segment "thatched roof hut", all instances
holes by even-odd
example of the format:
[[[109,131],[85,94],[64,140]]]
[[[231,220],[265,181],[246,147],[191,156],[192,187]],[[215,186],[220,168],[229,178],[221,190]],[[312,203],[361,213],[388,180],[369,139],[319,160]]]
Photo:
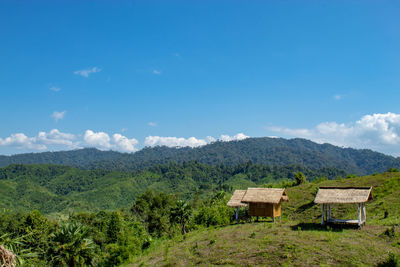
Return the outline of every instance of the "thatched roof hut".
[[[314,202],[317,204],[322,204],[322,210],[321,225],[327,222],[340,223],[344,223],[357,224],[360,226],[364,225],[366,221],[366,209],[365,204],[368,200],[372,199],[372,187],[320,187],[315,198]],[[336,219],[332,218],[331,213],[331,206],[334,204],[358,204],[358,220],[354,220],[348,219],[344,220]]]
[[[364,203],[373,198],[371,193],[372,187],[320,187],[316,196],[314,202],[318,204],[338,203],[347,204],[356,203],[354,204],[360,203]]]
[[[246,192],[241,201],[245,203],[266,203],[277,204],[281,202],[282,201],[288,201],[288,198],[286,194],[285,189],[279,188],[248,188]]]
[[[246,190],[235,190],[231,198],[228,202],[227,205],[230,207],[244,207],[248,205],[246,203],[242,203],[241,201],[246,192]]]
[[[249,215],[259,217],[271,217],[275,221],[275,217],[281,217],[281,202],[289,200],[286,194],[285,189],[279,188],[248,188],[241,201],[243,203],[249,203]]]

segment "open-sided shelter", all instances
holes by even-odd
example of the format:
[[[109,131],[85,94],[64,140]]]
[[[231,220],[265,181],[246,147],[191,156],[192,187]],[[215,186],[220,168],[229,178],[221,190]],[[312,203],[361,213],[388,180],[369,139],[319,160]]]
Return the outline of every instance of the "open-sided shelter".
[[[279,188],[248,188],[241,201],[243,203],[249,203],[249,215],[259,217],[271,217],[275,221],[275,217],[281,217],[281,205],[282,201],[287,201],[289,200],[286,194],[285,189]]]
[[[242,203],[241,201],[243,197],[246,192],[246,190],[235,190],[232,196],[228,202],[227,205],[230,207],[236,207],[236,220],[238,220],[239,216],[239,211],[240,207],[246,207],[247,205],[246,203]]]
[[[372,187],[320,187],[315,198],[314,202],[317,204],[322,204],[322,211],[321,224],[325,224],[327,222],[338,223],[342,223],[357,224],[360,226],[364,225],[366,221],[366,210],[365,203],[369,200],[373,198],[371,193]],[[358,220],[354,219],[347,219],[345,220],[332,218],[331,213],[331,206],[334,204],[358,204]]]

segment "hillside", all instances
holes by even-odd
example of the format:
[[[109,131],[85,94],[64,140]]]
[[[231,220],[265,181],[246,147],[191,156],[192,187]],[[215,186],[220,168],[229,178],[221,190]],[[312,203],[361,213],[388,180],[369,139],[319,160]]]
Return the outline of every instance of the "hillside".
[[[143,171],[135,172],[121,172],[101,170],[84,170],[68,166],[50,165],[26,165],[14,164],[0,169],[0,208],[6,208],[21,211],[28,211],[36,209],[45,214],[57,212],[66,213],[71,210],[78,211],[95,211],[103,209],[110,210],[121,208],[129,208],[137,196],[147,189],[151,189],[162,192],[177,194],[186,199],[192,198],[196,193],[200,196],[204,197],[222,189],[229,191],[245,186],[253,186],[280,181],[287,178],[292,178],[295,172],[300,171],[306,174],[309,179],[314,179],[321,176],[332,178],[345,175],[345,173],[333,168],[325,168],[316,170],[299,166],[271,167],[248,163],[231,166],[214,166],[193,162],[181,164],[158,165]]]
[[[136,257],[131,266],[190,266],[194,265],[205,266],[218,265],[229,266],[397,266],[395,265],[383,265],[389,261],[389,253],[400,256],[400,173],[385,173],[380,175],[343,179],[332,181],[318,181],[288,188],[287,191],[290,201],[283,206],[283,217],[282,222],[273,223],[269,220],[258,222],[234,224],[223,227],[200,229],[187,234],[184,238],[180,237],[155,244],[143,255]],[[373,200],[367,203],[367,225],[360,230],[354,227],[336,226],[327,227],[319,225],[321,213],[320,206],[314,205],[312,201],[319,186],[373,186]],[[338,206],[333,209],[333,216],[345,218],[356,218],[356,206]],[[386,231],[393,228],[393,232]],[[385,219],[385,210],[387,214]]]
[[[348,173],[363,175],[384,171],[391,167],[400,167],[400,159],[369,150],[360,150],[349,148],[343,148],[327,144],[319,144],[303,139],[265,138],[249,138],[241,141],[221,142],[216,142],[197,148],[190,148],[148,147],[132,154],[109,151],[100,151],[96,149],[85,149],[69,151],[20,154],[12,156],[0,156],[0,167],[15,163],[28,164],[54,164],[67,165],[85,169],[103,169],[121,171],[131,171],[142,170],[152,166],[172,162],[182,163],[189,161],[196,161],[207,164],[217,165],[222,164],[230,166],[250,161],[259,164],[269,166],[278,166],[297,165],[317,169],[328,167],[336,168]]]

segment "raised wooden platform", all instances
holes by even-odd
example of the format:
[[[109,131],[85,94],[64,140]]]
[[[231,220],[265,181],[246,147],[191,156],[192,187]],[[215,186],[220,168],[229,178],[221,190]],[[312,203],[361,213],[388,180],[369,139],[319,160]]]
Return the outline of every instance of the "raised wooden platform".
[[[350,224],[359,225],[359,221],[354,219],[337,219],[331,218],[326,222],[331,223],[337,223]],[[361,224],[361,225],[366,223],[364,222],[366,221],[362,221]]]

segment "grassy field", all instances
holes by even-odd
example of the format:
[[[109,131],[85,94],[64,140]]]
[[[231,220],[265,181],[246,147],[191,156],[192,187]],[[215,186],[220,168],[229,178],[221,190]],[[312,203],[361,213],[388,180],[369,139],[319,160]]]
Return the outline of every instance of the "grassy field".
[[[200,229],[189,233],[183,237],[177,237],[172,240],[158,241],[143,255],[134,259],[133,263],[128,266],[191,266],[195,265],[206,266],[220,265],[227,266],[381,266],[388,261],[389,253],[400,256],[400,173],[386,173],[370,176],[309,183],[286,189],[291,202],[283,205],[283,217],[281,223],[273,223],[269,220],[257,222],[235,224],[217,228]],[[361,229],[357,227],[335,226],[319,226],[321,213],[320,206],[313,204],[313,200],[319,186],[334,186],[373,186],[373,193],[374,199],[367,204],[367,225]],[[333,210],[333,215],[339,218],[357,218],[357,207],[353,205],[336,205]]]
[[[232,225],[220,228],[199,230],[190,233],[184,238],[162,242],[150,250],[144,255],[136,259],[131,266],[191,266],[195,265],[206,266],[218,265],[235,266],[320,266],[326,265],[341,266],[375,266],[387,260],[389,252],[400,254],[400,239],[383,234],[387,227],[382,226],[367,226],[360,230],[352,228],[348,229],[320,227],[314,224],[306,224],[294,225],[265,222]]]

